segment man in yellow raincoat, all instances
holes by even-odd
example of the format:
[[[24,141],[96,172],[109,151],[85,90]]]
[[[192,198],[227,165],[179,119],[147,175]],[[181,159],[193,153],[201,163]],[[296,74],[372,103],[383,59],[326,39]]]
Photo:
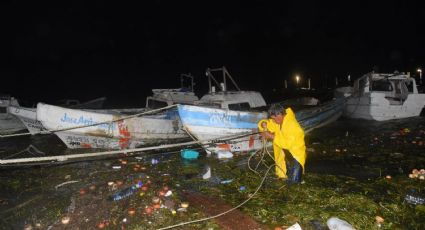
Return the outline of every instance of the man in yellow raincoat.
[[[280,104],[273,104],[270,108],[268,112],[269,119],[265,120],[261,120],[258,124],[259,129],[263,138],[273,140],[273,147],[276,166],[276,175],[280,178],[288,178],[288,182],[289,184],[301,182],[301,176],[304,171],[304,167],[306,159],[306,149],[304,139],[304,132],[297,120],[294,113],[291,108],[284,109]],[[289,156],[284,155],[289,152]],[[287,165],[289,169],[287,172]]]

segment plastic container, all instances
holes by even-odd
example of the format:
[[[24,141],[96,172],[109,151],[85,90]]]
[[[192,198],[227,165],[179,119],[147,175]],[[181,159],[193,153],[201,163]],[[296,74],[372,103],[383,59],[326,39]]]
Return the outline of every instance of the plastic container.
[[[182,149],[181,152],[181,157],[187,160],[193,160],[198,158],[199,156],[199,152],[198,152],[194,150],[186,149]]]

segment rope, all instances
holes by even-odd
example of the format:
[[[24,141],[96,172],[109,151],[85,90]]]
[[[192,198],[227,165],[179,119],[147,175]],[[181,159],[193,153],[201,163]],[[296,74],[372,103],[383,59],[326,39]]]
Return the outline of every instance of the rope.
[[[108,124],[128,119],[136,117],[147,114],[155,113],[164,110],[169,109],[173,107],[176,107],[178,104],[168,106],[157,109],[151,110],[144,112],[131,115],[122,117],[120,118],[114,119],[110,121],[99,122],[87,125],[75,126],[67,128],[50,130],[44,130],[36,132],[32,134],[30,132],[14,134],[2,135],[0,135],[0,138],[14,137],[19,136],[24,136],[40,134],[49,134],[64,131],[72,130],[82,128],[95,126],[103,124]]]
[[[258,192],[263,185],[266,178],[273,167],[276,166],[280,168],[275,161],[275,163],[267,167],[267,169],[259,185],[256,189],[254,193],[247,199],[238,205],[228,210],[213,216],[208,217],[196,220],[185,222],[165,227],[157,229],[160,230],[164,230],[173,228],[189,224],[196,223],[209,220],[212,219],[217,218],[226,214],[239,208],[252,199]],[[256,170],[252,170],[250,167],[250,163],[249,163],[251,158],[258,153],[262,154],[261,162],[266,153],[270,157],[274,160],[274,159],[270,153],[267,148],[267,141],[263,139],[263,148],[259,150],[257,150],[253,155],[252,154],[248,160],[248,165],[251,171],[256,172],[254,173],[259,174]]]
[[[39,150],[34,146],[31,143],[28,147],[21,151],[10,155],[2,159],[8,159],[14,157],[23,153],[29,153],[33,155],[39,154],[41,155],[45,155],[45,153]],[[35,152],[34,154],[31,150],[34,150]]]
[[[67,155],[51,156],[41,157],[23,158],[17,159],[4,159],[0,160],[0,165],[19,163],[35,162],[46,161],[65,161],[69,159],[74,159],[90,157],[97,157],[102,156],[113,155],[122,153],[125,154],[145,151],[150,150],[171,148],[196,144],[207,145],[213,144],[222,141],[237,139],[243,137],[258,134],[256,133],[251,133],[247,134],[241,134],[223,137],[219,139],[214,139],[201,141],[195,140],[194,141],[156,146],[129,149],[110,151],[98,152],[77,154]]]
[[[266,178],[269,173],[269,172],[273,167],[275,165],[271,165],[267,170],[261,181],[259,185],[256,189],[254,193],[247,199],[238,205],[226,211],[213,216],[208,217],[196,220],[185,222],[174,225],[169,226],[161,228],[157,229],[159,230],[162,230],[169,229],[185,225],[199,222],[206,221],[212,219],[217,218],[235,210],[242,206],[253,198],[258,192],[263,185]]]

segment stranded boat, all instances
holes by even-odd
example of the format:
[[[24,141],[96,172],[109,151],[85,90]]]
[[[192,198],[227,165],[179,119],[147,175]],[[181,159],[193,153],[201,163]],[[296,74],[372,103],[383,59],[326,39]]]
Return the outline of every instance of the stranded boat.
[[[183,79],[182,82],[182,87],[177,89],[152,89],[153,96],[147,98],[146,103],[147,108],[123,109],[97,110],[81,110],[65,108],[41,103],[37,105],[36,117],[46,129],[52,131],[60,129],[71,129],[64,131],[54,133],[65,143],[68,148],[95,148],[118,149],[134,148],[139,146],[146,145],[164,143],[188,138],[187,133],[183,131],[180,120],[178,116],[176,108],[163,111],[161,114],[151,115],[146,115],[119,120],[129,115],[132,115],[158,108],[161,108],[175,104],[192,104],[199,99],[193,92],[193,77],[190,75],[181,75],[182,80],[184,76],[191,78],[191,86],[187,88],[183,86]],[[73,129],[71,128],[78,126],[89,126],[81,128]],[[104,122],[107,122],[102,124],[91,126],[91,125]]]
[[[338,97],[345,97],[347,101],[344,116],[351,118],[357,118],[381,121],[419,116],[425,104],[425,94],[418,93],[416,82],[414,78],[411,78],[409,74],[399,73],[396,72],[392,74],[371,72],[364,75],[355,81],[353,87],[342,87],[336,89],[335,94]]]
[[[17,99],[8,95],[4,95],[0,96],[0,134],[5,134],[17,132],[25,129],[25,127],[19,119],[14,116],[10,113],[9,114],[8,107],[11,106],[19,106]]]
[[[240,91],[238,86],[236,91],[226,91],[226,84],[221,84],[222,92],[215,93],[210,83],[210,94],[206,97],[201,98],[197,105],[178,105],[178,109],[179,115],[185,129],[194,138],[201,141],[208,141],[213,140],[214,144],[206,146],[206,150],[211,152],[226,151],[236,152],[241,151],[252,151],[262,148],[262,141],[257,129],[257,122],[268,117],[265,112],[256,112],[252,110],[260,110],[266,106],[265,102],[260,93],[251,91]],[[339,118],[342,114],[345,103],[344,99],[337,99],[316,107],[313,107],[296,112],[297,119],[305,130],[307,132],[313,129],[327,124]],[[217,70],[222,70],[224,78],[227,77],[237,86],[225,68]],[[223,139],[234,136],[238,138],[224,141]],[[208,69],[206,74],[213,79],[212,75]],[[250,110],[252,111],[239,111],[241,110]],[[224,99],[229,97],[229,101]]]

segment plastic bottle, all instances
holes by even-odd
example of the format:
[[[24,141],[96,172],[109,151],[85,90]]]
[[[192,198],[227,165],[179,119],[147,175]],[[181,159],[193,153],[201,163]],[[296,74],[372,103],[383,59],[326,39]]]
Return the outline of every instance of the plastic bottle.
[[[406,194],[404,198],[405,201],[410,204],[415,205],[420,205],[425,204],[425,198],[420,195],[415,189],[410,189]]]
[[[122,190],[114,194],[109,197],[109,200],[116,201],[126,198],[130,196],[136,192],[140,187],[142,187],[143,184],[140,180],[137,184],[133,185]]]

